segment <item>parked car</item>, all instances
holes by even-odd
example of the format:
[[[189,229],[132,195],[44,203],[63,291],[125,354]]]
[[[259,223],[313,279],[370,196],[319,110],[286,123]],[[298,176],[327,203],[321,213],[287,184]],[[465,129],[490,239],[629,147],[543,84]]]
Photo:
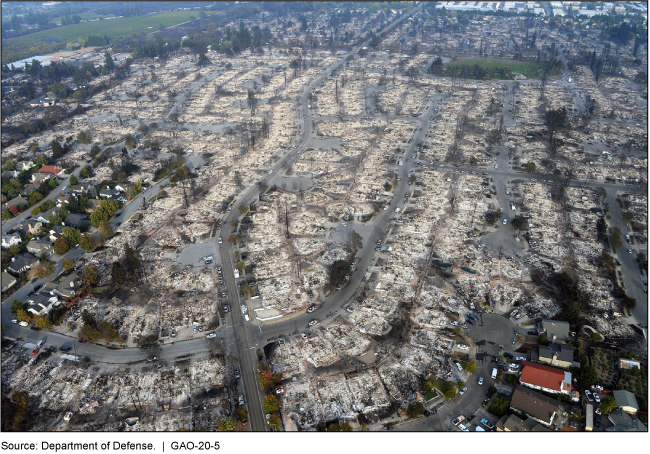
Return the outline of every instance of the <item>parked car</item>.
[[[465,426],[463,424],[459,424],[458,427],[461,431],[465,432],[469,432],[469,429]]]
[[[238,397],[238,405],[242,406],[246,404],[245,403],[243,395],[240,394]]]
[[[22,322],[19,322],[19,326],[26,327],[28,326],[28,322],[24,321],[20,321]]]
[[[592,393],[588,390],[585,390],[585,395],[590,403],[594,401]]]
[[[315,325],[319,323],[318,320],[314,319],[313,319],[309,321],[308,326],[310,326],[310,327]]]
[[[483,381],[484,381],[483,377],[479,377],[478,383],[479,385],[483,385]]]
[[[594,392],[593,395],[594,399],[596,403],[601,403],[601,401],[600,397],[598,393]]]
[[[462,415],[459,416],[453,420],[452,419],[452,424],[457,425],[461,423],[461,422],[465,420],[465,417]]]

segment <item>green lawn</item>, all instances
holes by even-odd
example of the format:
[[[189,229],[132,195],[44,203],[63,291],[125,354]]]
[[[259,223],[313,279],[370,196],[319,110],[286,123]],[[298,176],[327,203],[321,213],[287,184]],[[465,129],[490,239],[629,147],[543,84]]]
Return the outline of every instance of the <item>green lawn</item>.
[[[438,396],[438,393],[434,390],[435,391],[430,391],[426,392],[424,397],[426,402]]]
[[[444,64],[445,73],[449,74],[452,68],[459,68],[465,66],[472,68],[477,65],[483,69],[488,74],[489,78],[502,79],[513,79],[516,73],[522,74],[527,78],[533,78],[541,76],[544,65],[534,62],[522,61],[507,59],[483,58],[464,58]]]
[[[166,28],[189,20],[190,16],[198,17],[199,11],[177,11],[144,16],[130,17],[68,25],[23,36],[4,41],[2,47],[2,64],[41,54],[47,54],[65,48],[65,44],[69,42],[76,42],[80,38],[87,39],[88,36],[101,35],[110,38],[128,37],[158,30],[161,23]]]

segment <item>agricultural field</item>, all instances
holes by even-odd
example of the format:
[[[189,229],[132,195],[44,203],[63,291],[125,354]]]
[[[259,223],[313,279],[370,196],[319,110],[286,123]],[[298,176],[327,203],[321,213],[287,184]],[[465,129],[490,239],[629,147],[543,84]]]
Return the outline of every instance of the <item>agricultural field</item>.
[[[95,21],[58,27],[8,40],[3,41],[2,64],[6,64],[36,55],[44,55],[64,48],[67,42],[76,42],[80,38],[86,39],[90,36],[100,35],[112,38],[129,37],[159,30],[161,25],[166,28],[187,21],[192,17],[198,18],[198,11],[175,11],[160,14]],[[207,11],[208,16],[213,12]]]
[[[507,80],[514,79],[517,74],[521,74],[527,78],[532,78],[541,77],[544,65],[533,62],[486,58],[465,58],[444,64],[444,74],[451,74],[452,68],[456,68],[461,77],[487,79],[498,79]],[[477,77],[476,70],[477,66],[481,69],[483,77]]]

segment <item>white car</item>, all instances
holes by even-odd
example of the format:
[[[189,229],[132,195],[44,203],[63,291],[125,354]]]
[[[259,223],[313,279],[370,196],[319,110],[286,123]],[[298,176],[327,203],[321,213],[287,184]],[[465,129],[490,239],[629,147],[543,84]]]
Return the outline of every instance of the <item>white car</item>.
[[[590,403],[594,401],[592,394],[589,390],[585,390],[585,395]]]
[[[383,209],[385,211],[389,208],[388,204],[387,206],[386,204]]]
[[[593,394],[594,399],[596,403],[600,403],[601,401],[599,394],[598,395],[595,391]]]
[[[14,324],[18,324],[18,320],[14,319],[10,321],[12,322],[10,323]]]
[[[469,430],[466,426],[461,423],[461,424],[458,425],[458,427],[461,431],[465,432],[469,432]]]
[[[481,385],[483,384],[483,379],[484,381],[483,377],[479,377],[478,384]]]
[[[216,333],[210,333],[205,336],[208,338],[214,338],[216,337]]]
[[[400,208],[398,206],[396,209],[395,207],[395,212],[398,213],[400,212]]]
[[[28,326],[28,322],[24,321],[20,321],[22,322],[19,322],[19,325],[23,327],[27,327]]]
[[[503,219],[503,224],[506,225],[507,223],[507,219]]]
[[[462,350],[467,350],[470,348],[467,345],[463,344],[458,344],[457,347]]]

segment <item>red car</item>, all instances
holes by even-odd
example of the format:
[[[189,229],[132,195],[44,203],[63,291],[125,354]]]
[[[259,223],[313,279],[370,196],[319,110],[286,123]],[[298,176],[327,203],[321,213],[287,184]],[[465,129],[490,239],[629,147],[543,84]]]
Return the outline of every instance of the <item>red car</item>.
[[[32,351],[32,355],[35,355],[39,353],[39,349],[37,348],[36,348]]]

